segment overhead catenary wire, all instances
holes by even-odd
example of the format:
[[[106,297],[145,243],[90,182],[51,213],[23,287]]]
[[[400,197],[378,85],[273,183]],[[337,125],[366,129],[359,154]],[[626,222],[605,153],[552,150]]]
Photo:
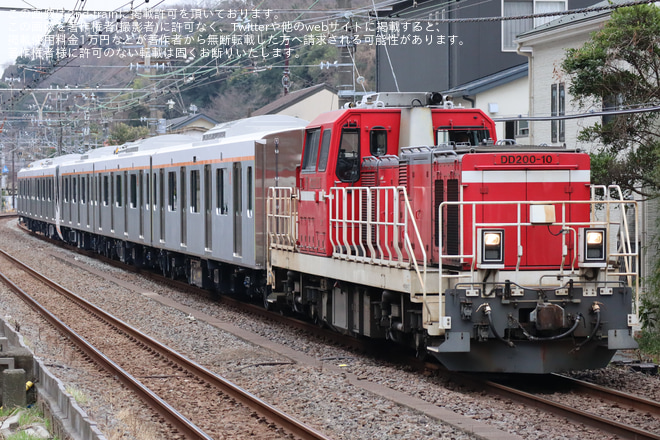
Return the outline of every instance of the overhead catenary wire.
[[[143,77],[156,80],[148,89],[136,89],[134,93],[151,94],[157,94],[171,87],[184,87],[186,91],[198,86],[199,82],[191,84],[185,82],[185,78],[194,75],[198,78],[205,75],[216,74],[223,70],[246,68],[242,64],[245,60],[246,56],[238,56],[230,60],[220,62],[216,59],[204,60],[200,57],[188,65],[172,67],[170,72],[159,74],[139,73]],[[650,0],[639,0],[620,4],[571,10],[511,17],[493,17],[459,18],[448,19],[415,17],[415,21],[452,22],[478,22],[500,20],[509,20],[563,15],[611,9],[645,3],[650,3]],[[397,3],[393,0],[377,3],[373,0],[370,8],[366,7],[353,8],[350,13],[354,16],[365,14],[365,20],[379,20],[400,21],[409,19],[401,15],[410,12],[417,14],[427,12],[426,7],[430,11],[450,4],[450,2],[426,6],[423,4],[412,11],[400,11],[397,17],[387,17],[379,16],[378,10],[386,8]],[[320,2],[316,0],[306,10],[290,9],[276,9],[271,11],[280,13],[289,12],[294,12],[298,14],[293,20],[304,21],[308,23],[318,23],[324,20],[338,20],[342,18],[339,14],[346,12],[335,9],[312,9]],[[268,65],[260,64],[258,69],[266,69],[279,68],[282,60]],[[56,71],[65,67],[71,62],[59,60],[64,63],[56,66]],[[126,12],[125,18],[133,10],[145,5],[144,1]],[[84,3],[76,3],[74,10],[83,11]],[[390,68],[394,76],[397,90],[399,89],[394,70],[390,59]],[[254,9],[258,9],[262,7],[266,0],[262,0]],[[162,0],[148,9],[153,9],[162,4]],[[133,99],[135,104],[139,103],[140,98]],[[257,48],[264,47],[265,43],[261,43]],[[124,5],[133,5],[132,0]],[[385,43],[385,51],[389,54]],[[69,19],[75,16],[73,12]],[[468,5],[459,8],[472,6]]]

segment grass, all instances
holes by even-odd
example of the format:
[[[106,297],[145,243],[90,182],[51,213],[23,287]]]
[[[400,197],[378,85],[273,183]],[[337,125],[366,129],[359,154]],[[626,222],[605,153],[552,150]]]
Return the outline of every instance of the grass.
[[[642,331],[638,340],[639,345],[641,350],[644,355],[650,357],[655,364],[660,363],[660,333],[645,330]]]
[[[77,404],[81,405],[85,405],[89,403],[89,398],[80,390],[74,387],[67,385],[65,388],[66,392],[70,394],[73,397]]]
[[[5,440],[33,440],[37,438],[22,430],[36,424],[42,424],[50,432],[51,431],[50,421],[44,418],[42,413],[35,406],[25,408],[0,408],[0,419],[5,419],[15,414],[19,414],[18,425],[20,430],[15,432],[11,435],[7,436]],[[58,440],[58,437],[53,437],[53,440]]]

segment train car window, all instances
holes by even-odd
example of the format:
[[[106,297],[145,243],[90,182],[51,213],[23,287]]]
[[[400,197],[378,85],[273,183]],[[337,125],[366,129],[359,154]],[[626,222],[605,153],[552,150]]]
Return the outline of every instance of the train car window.
[[[162,178],[161,181],[160,187],[158,186],[157,173],[153,173],[152,189],[153,193],[152,200],[152,207],[155,212],[158,201],[158,192],[159,188],[160,188],[160,194],[164,193],[163,192],[162,185]],[[163,201],[161,197],[161,207]]]
[[[80,181],[81,179],[80,190],[80,203],[85,205],[86,201],[86,183],[87,179],[83,176],[81,176]]]
[[[189,204],[187,197],[187,174],[186,167],[180,167],[179,173],[180,175],[180,190],[179,194],[181,206],[180,215],[180,241],[181,245],[186,245],[187,241],[187,212]]]
[[[200,170],[191,170],[190,185],[190,200],[191,212],[195,213],[199,213],[200,203]]]
[[[78,177],[79,176],[76,176],[72,177],[72,202],[76,204],[77,198],[78,178]]]
[[[359,128],[343,128],[342,132],[337,160],[336,175],[340,181],[352,183],[359,180]]]
[[[137,175],[135,174],[130,174],[130,176],[129,181],[130,179],[129,188],[130,188],[129,195],[130,198],[129,203],[131,208],[136,208],[137,206]]]
[[[69,200],[69,178],[67,177],[65,177],[64,182],[64,202],[68,202]]]
[[[91,201],[96,205],[98,205],[101,199],[100,194],[101,196],[100,189],[100,176],[99,176],[95,174],[93,175],[92,176],[92,183],[90,197]],[[49,191],[50,193],[50,188]]]
[[[220,168],[216,170],[216,209],[218,214],[223,215],[227,215],[228,207],[226,202],[225,185],[225,169]]]
[[[165,193],[166,195],[165,186],[165,171],[161,168],[159,171],[158,189],[159,199],[158,198],[160,215],[159,230],[160,235],[159,239],[164,243],[165,235]],[[156,199],[154,196],[154,202]],[[153,194],[156,195],[156,192]],[[156,191],[156,189],[153,190]]]
[[[170,211],[176,211],[177,196],[176,177],[176,172],[168,172],[168,207]]]
[[[316,162],[318,154],[318,150],[320,138],[321,128],[316,128],[307,130],[306,136],[305,147],[302,165],[302,171],[314,171],[316,167]]]
[[[108,207],[109,203],[109,176],[105,175],[106,176],[103,176],[102,188],[103,198],[103,205]]]
[[[318,171],[321,172],[326,170],[327,166],[331,137],[331,130],[325,129],[323,133],[321,144],[321,148],[318,161]]]
[[[146,172],[146,180],[140,182],[141,186],[140,184],[141,191],[144,191],[145,197],[143,197],[144,205],[145,203],[145,208],[148,209],[151,201],[151,196],[150,187],[151,189],[150,180],[150,174]]]
[[[121,175],[117,175],[115,179],[116,187],[116,191],[115,195],[116,205],[118,207],[122,207],[123,205],[122,192],[122,177]]]
[[[247,169],[247,192],[246,196],[247,202],[247,213],[248,217],[252,217],[253,205],[253,173],[252,168],[250,165]]]
[[[374,127],[370,130],[370,152],[372,156],[379,157],[387,154],[387,130],[383,127],[378,126]]]

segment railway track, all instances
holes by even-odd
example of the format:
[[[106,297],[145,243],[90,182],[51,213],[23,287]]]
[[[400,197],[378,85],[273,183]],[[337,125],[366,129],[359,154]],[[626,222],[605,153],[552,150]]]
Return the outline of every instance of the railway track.
[[[170,438],[205,439],[251,436],[255,438],[272,439],[290,438],[328,440],[323,434],[307,426],[231,383],[145,335],[30,268],[4,251],[0,251],[0,278],[25,301],[70,340],[86,356],[135,392],[148,406],[152,408],[172,431]]]
[[[618,435],[623,438],[646,439],[660,439],[660,434],[585,411],[543,396],[543,395],[521,390],[518,384],[511,386],[493,381],[485,381],[473,376],[456,375],[446,371],[437,364],[427,364],[410,357],[403,362],[400,353],[399,358],[395,360],[385,356],[388,360],[402,362],[419,370],[435,371],[440,370],[439,374],[450,376],[452,382],[462,383],[470,388],[494,394],[571,420],[601,430],[605,433]],[[560,375],[543,376],[544,388],[553,388],[589,395],[592,402],[598,399],[623,407],[634,409],[660,418],[659,404],[655,402]],[[219,301],[256,315],[264,316],[268,319],[285,322],[288,327],[292,326],[320,338],[361,351],[373,351],[373,345],[367,344],[360,340],[329,331],[312,324],[268,311],[259,305],[247,304],[222,295]],[[199,295],[209,295],[209,293],[181,281],[172,280],[161,275],[135,268],[101,256],[93,252],[82,252],[91,257],[120,268],[138,273],[159,283],[164,283],[181,290],[194,292]],[[70,248],[70,246],[55,243],[62,247]],[[553,380],[552,385],[548,384],[547,380]],[[75,252],[81,252],[79,248]],[[540,376],[536,376],[537,382]]]
[[[635,411],[643,414],[645,418],[655,417],[660,420],[660,403],[633,395],[557,374],[553,374],[541,377],[537,376],[525,384],[518,376],[512,385],[506,384],[515,380],[484,380],[471,376],[459,374],[454,376],[456,381],[474,389],[480,389],[523,404],[527,406],[531,406],[601,430],[609,434],[614,434],[623,438],[639,440],[660,440],[660,434],[657,430],[647,430],[615,419],[622,419],[621,413],[627,413],[627,418],[633,417],[629,414]],[[608,415],[602,415],[587,409],[560,402],[561,396],[566,396],[569,392],[587,396],[592,405],[598,402],[606,402],[608,407],[622,409],[622,411],[606,411]],[[560,391],[559,397],[551,398],[543,396],[548,394],[548,390]]]

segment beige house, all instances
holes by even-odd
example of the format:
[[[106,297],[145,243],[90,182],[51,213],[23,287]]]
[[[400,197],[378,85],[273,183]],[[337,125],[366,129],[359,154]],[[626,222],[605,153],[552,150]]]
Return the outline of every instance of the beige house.
[[[172,119],[166,121],[166,132],[169,134],[186,134],[203,133],[215,126],[219,122],[201,113],[197,114],[194,114]]]
[[[280,98],[263,107],[253,112],[250,116],[269,115],[286,115],[295,117],[310,121],[322,113],[339,109],[339,100],[337,91],[333,88],[325,84],[320,84],[314,86],[288,93]]]
[[[456,106],[470,108],[477,108],[482,110],[495,121],[497,140],[509,139],[521,144],[529,144],[528,135],[527,120],[510,120],[519,116],[528,116],[529,112],[528,105],[528,65],[524,63],[489,76],[464,84],[443,92]]]
[[[562,120],[541,120],[548,116],[580,116],[585,113],[598,112],[604,110],[601,102],[589,109],[579,108],[569,93],[570,79],[560,68],[567,48],[579,48],[591,38],[591,34],[601,28],[610,17],[611,9],[565,16],[535,28],[518,36],[517,41],[519,53],[526,55],[529,61],[529,106],[532,119],[529,123],[530,129],[530,144],[565,145],[569,148],[581,148],[588,151],[595,145],[579,142],[576,137],[583,128],[601,121],[602,116],[586,117],[578,117]],[[657,233],[657,219],[660,212],[657,201],[639,202],[638,243],[640,254],[639,271],[642,282],[642,292],[647,289],[644,278],[653,271],[653,263],[657,256],[651,245],[652,239]],[[613,4],[608,0],[593,6],[607,6]],[[625,0],[613,0],[614,3],[621,3]]]
[[[530,115],[536,119],[550,116],[575,115],[585,112],[585,109],[580,109],[568,93],[569,79],[560,67],[568,48],[579,48],[590,39],[592,33],[598,30],[609,18],[611,10],[602,10],[596,12],[567,15],[537,27],[518,36],[516,40],[519,53],[528,57],[529,71],[529,103]],[[580,147],[587,150],[590,145],[578,145],[577,136],[583,127],[590,126],[599,121],[599,117],[590,117],[551,121],[547,120],[531,120],[529,124],[530,144],[566,145],[570,148]],[[601,106],[586,110],[596,112],[601,110]]]

